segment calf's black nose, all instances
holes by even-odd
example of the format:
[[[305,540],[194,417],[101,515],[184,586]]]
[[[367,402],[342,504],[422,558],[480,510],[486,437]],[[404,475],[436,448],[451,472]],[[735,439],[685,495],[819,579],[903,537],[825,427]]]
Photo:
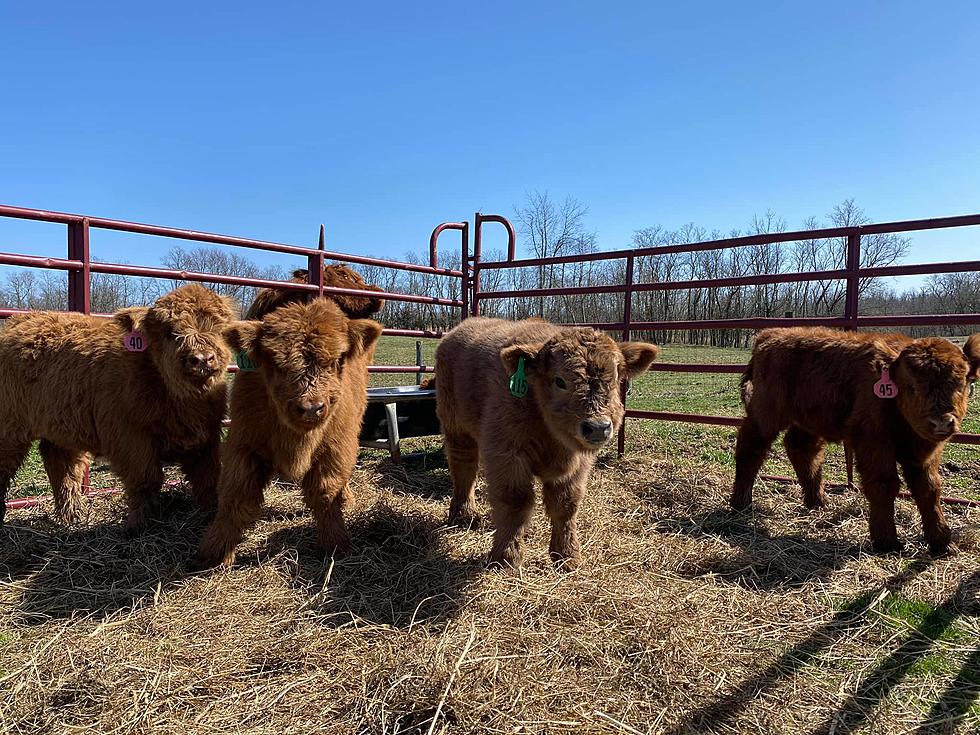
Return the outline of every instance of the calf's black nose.
[[[216,360],[215,353],[208,353],[194,353],[188,357],[188,363],[190,367],[195,368],[206,366],[211,368]]]
[[[583,438],[589,442],[598,443],[608,440],[612,432],[612,422],[606,419],[600,420],[589,420],[582,422],[580,429]]]

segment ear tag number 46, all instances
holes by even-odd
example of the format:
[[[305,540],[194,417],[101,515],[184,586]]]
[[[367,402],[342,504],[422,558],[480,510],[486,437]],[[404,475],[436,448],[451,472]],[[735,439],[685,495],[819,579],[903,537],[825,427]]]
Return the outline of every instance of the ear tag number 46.
[[[874,384],[874,392],[877,397],[887,399],[895,398],[898,394],[898,390],[897,386],[890,377],[889,372],[889,367],[882,367],[880,380]]]
[[[126,350],[132,352],[142,352],[146,350],[148,346],[148,340],[142,331],[132,331],[124,335],[123,340],[123,344]]]
[[[526,397],[528,390],[528,385],[525,373],[525,357],[519,357],[516,372],[510,377],[509,384],[509,388],[512,395],[519,398]]]

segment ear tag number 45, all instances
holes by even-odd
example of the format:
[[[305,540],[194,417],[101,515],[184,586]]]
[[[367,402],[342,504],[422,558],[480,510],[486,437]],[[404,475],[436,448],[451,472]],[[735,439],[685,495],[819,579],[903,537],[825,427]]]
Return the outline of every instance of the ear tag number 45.
[[[890,377],[889,372],[889,367],[882,367],[880,380],[874,384],[874,392],[877,397],[887,399],[895,398],[898,394],[898,390],[897,386]]]
[[[528,390],[528,385],[525,373],[525,357],[519,357],[516,372],[510,377],[509,384],[509,388],[512,395],[519,398],[526,397]]]
[[[148,340],[142,331],[131,331],[123,336],[123,344],[126,350],[132,352],[142,352],[146,350],[148,346]]]

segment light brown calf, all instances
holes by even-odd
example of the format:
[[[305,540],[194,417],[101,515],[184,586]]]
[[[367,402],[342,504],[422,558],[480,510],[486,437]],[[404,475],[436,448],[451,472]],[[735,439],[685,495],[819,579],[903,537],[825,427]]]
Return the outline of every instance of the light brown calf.
[[[345,489],[357,458],[359,430],[366,405],[367,372],[382,326],[367,319],[349,319],[332,300],[317,299],[308,303],[292,303],[278,308],[259,321],[236,322],[226,330],[226,337],[236,350],[245,351],[259,369],[237,374],[231,392],[231,426],[224,447],[217,515],[201,541],[195,565],[199,568],[232,563],[235,549],[244,531],[260,516],[264,490],[274,473],[300,484],[304,500],[316,519],[319,543],[327,553],[346,552],[350,543],[342,512],[347,499]]]
[[[220,431],[226,400],[225,371],[230,355],[221,333],[233,318],[230,303],[203,287],[191,284],[160,297],[151,307],[126,308],[107,320],[72,313],[36,312],[11,318],[0,334],[0,520],[9,484],[35,439],[40,439],[40,452],[52,487],[57,515],[67,524],[81,517],[82,479],[90,453],[105,456],[124,484],[128,504],[127,533],[138,533],[155,510],[163,479],[162,463],[173,460],[180,463],[202,508],[213,507],[219,472]]]
[[[449,515],[450,523],[472,523],[476,518],[474,487],[479,463],[483,463],[492,515],[496,530],[489,562],[517,567],[521,564],[523,537],[534,503],[534,477],[542,480],[544,505],[552,524],[550,554],[556,565],[572,569],[582,560],[575,518],[598,452],[616,432],[625,414],[620,397],[620,384],[646,370],[659,353],[656,346],[643,343],[617,343],[604,334],[591,329],[557,327],[538,319],[515,322],[475,317],[467,319],[443,338],[436,351],[437,412],[440,417],[454,489]],[[522,363],[528,389],[523,397],[514,396],[509,387],[511,376],[519,373]]]

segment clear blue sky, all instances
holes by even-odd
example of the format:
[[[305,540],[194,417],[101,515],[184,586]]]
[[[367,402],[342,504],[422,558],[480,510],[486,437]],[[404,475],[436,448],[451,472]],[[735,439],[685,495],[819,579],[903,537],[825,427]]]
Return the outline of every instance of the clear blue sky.
[[[691,221],[718,229],[744,228],[754,214],[771,207],[795,228],[808,215],[820,216],[850,196],[877,221],[980,212],[980,4],[975,2],[669,3],[538,3],[525,1],[489,3],[216,3],[6,3],[0,6],[0,66],[5,72],[0,104],[0,202],[312,244],[319,221],[327,224],[330,248],[398,257],[410,248],[422,249],[434,224],[481,211],[509,214],[531,189],[573,195],[588,205],[602,248],[623,247],[634,229],[656,224],[675,227]],[[0,222],[0,249],[63,254],[62,230]],[[975,256],[976,233],[919,238],[915,254],[929,260]],[[154,264],[167,245],[130,252],[131,241],[99,233],[93,244],[99,256]]]

